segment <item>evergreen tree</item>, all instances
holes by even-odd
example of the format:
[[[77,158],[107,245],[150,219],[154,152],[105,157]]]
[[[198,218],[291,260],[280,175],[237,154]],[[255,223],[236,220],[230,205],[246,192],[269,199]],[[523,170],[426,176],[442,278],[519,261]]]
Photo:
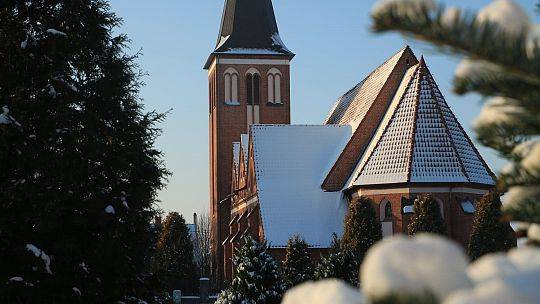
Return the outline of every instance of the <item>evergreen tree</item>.
[[[330,278],[335,278],[343,280],[353,286],[358,286],[359,280],[359,268],[360,266],[353,252],[347,248],[343,248],[339,239],[336,234],[334,234],[332,243],[328,255],[322,256],[320,261],[315,270],[315,278],[319,280]]]
[[[166,173],[161,160],[161,153],[153,147],[159,131],[155,126],[164,116],[154,113],[145,113],[138,95],[141,84],[141,74],[135,61],[138,57],[124,54],[129,38],[113,33],[121,21],[103,0],[43,1],[0,1],[0,213],[7,216],[0,217],[0,303],[100,303],[127,302],[146,295],[145,281],[151,248],[150,222],[155,214],[156,192],[162,187]]]
[[[242,304],[246,303],[269,304],[280,303],[285,288],[281,281],[281,277],[277,264],[267,251],[267,245],[256,242],[251,236],[242,239],[244,243],[242,247],[235,249],[235,253],[233,258],[234,270],[234,278],[229,288],[225,290],[220,294],[216,303],[221,304]]]
[[[380,221],[378,220],[376,212],[373,206],[374,204],[371,199],[364,197],[360,197],[360,198],[352,201],[349,207],[348,213],[345,219],[344,232],[342,239],[343,248],[350,250],[354,253],[359,265],[361,264],[369,248],[378,241],[382,239],[382,230]]]
[[[414,204],[414,214],[412,217],[411,222],[408,226],[408,233],[411,237],[420,232],[435,233],[445,235],[446,233],[446,228],[444,220],[442,217],[439,205],[435,199],[429,194],[424,194],[415,199]]]
[[[194,288],[194,283],[196,280],[196,274],[193,251],[193,245],[188,228],[182,215],[175,212],[171,212],[167,216],[163,224],[163,229],[161,234],[157,243],[157,250],[155,260],[155,272],[158,278],[162,280],[167,291],[171,291],[177,289],[186,292],[192,292]]]
[[[288,240],[288,245],[286,253],[286,257],[283,266],[283,272],[284,282],[287,288],[293,287],[299,284],[313,279],[314,268],[309,249],[309,244],[299,236],[295,235]]]
[[[493,192],[487,194],[478,201],[474,215],[474,219],[468,249],[469,256],[474,260],[486,254],[502,251],[507,251],[516,245],[512,237],[513,232],[508,222],[503,221],[501,209],[502,204],[498,193]]]
[[[375,32],[398,31],[409,36],[429,42],[441,51],[466,57],[457,69],[454,80],[454,91],[459,94],[479,93],[487,102],[475,124],[479,140],[484,144],[498,151],[500,155],[512,163],[499,175],[499,191],[509,191],[502,211],[512,220],[540,224],[540,143],[539,139],[540,130],[540,36],[534,24],[530,22],[526,12],[511,0],[496,0],[478,13],[452,8],[448,8],[430,1],[418,1],[413,5],[408,1],[396,1],[380,2],[372,12]]]

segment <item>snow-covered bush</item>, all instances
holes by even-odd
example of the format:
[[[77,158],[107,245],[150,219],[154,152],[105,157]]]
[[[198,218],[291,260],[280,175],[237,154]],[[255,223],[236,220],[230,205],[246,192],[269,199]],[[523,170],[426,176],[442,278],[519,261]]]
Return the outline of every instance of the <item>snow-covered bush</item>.
[[[303,303],[318,304],[361,304],[365,302],[359,290],[350,286],[342,281],[335,279],[328,279],[315,282],[307,282],[289,290],[284,297],[282,304],[299,304]]]

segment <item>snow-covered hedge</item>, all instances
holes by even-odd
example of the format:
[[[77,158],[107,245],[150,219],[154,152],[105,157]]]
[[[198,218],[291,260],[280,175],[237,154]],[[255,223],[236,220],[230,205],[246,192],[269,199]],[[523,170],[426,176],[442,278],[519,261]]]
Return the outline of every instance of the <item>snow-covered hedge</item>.
[[[431,234],[422,234],[412,238],[397,236],[386,239],[373,247],[368,253],[361,270],[361,291],[353,289],[342,282],[331,280],[305,283],[288,291],[284,298],[284,304],[331,304],[368,303],[387,303],[390,298],[392,303],[400,302],[399,299],[407,299],[408,303],[441,303],[445,304],[522,303],[540,303],[540,249],[531,247],[515,249],[506,254],[502,253],[487,255],[470,264],[461,248],[448,239]]]

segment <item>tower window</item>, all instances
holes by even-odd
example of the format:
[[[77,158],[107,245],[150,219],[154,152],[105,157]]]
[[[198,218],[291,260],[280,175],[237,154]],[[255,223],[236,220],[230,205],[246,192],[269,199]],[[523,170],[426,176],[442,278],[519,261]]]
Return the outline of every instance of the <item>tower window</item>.
[[[250,105],[259,105],[260,103],[260,76],[257,70],[253,69],[249,69],[246,75],[246,82],[247,104]]]
[[[279,70],[275,68],[272,68],[268,73],[268,103],[275,104],[280,104],[282,103],[281,98],[281,80],[282,76]]]
[[[232,68],[230,68],[225,71],[224,75],[225,89],[225,103],[231,105],[239,105],[238,92],[238,74],[236,70]]]

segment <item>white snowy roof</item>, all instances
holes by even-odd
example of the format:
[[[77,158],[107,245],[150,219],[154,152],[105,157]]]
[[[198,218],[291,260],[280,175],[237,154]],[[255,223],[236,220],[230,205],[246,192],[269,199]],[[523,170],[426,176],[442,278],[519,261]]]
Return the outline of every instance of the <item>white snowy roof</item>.
[[[238,171],[239,165],[240,148],[241,144],[240,142],[233,142],[233,160],[234,168],[237,172]]]
[[[427,183],[442,182],[452,182],[475,183],[489,185],[494,185],[492,174],[469,138],[446,103],[423,59],[420,63],[410,68],[405,75],[388,110],[375,135],[363,156],[353,176],[353,185],[385,184],[411,182],[423,182]]]
[[[373,71],[363,80],[343,96],[339,98],[325,120],[324,124],[345,124],[358,125],[363,119],[373,103],[400,59],[406,51],[411,51],[407,46],[394,55]]]
[[[260,211],[266,239],[272,247],[286,247],[289,237],[295,234],[301,234],[309,244],[316,248],[326,248],[330,245],[332,233],[341,234],[346,205],[343,200],[341,192],[324,192],[320,186],[321,175],[331,162],[335,160],[336,151],[345,140],[351,136],[352,128],[348,125],[324,125],[316,126],[294,125],[251,125],[251,131]]]
[[[248,162],[249,144],[249,135],[247,134],[241,134],[241,150],[243,154],[244,164],[245,168],[246,167]]]

